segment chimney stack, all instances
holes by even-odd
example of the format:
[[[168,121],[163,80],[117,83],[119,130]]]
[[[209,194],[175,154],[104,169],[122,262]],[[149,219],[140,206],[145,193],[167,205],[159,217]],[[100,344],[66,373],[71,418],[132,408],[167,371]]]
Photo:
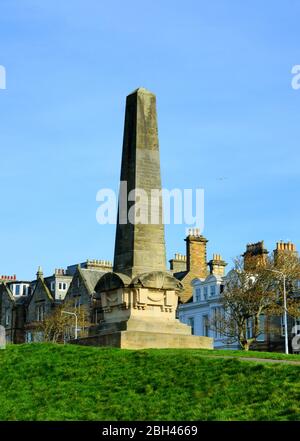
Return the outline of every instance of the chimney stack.
[[[208,265],[210,269],[210,274],[212,274],[216,276],[224,276],[225,274],[225,267],[227,264],[222,258],[220,254],[213,254],[213,259],[208,262]]]
[[[268,252],[264,247],[264,241],[262,241],[255,243],[247,244],[246,251],[242,256],[244,257],[244,269],[247,270],[252,270],[258,267],[259,266],[263,266],[265,265]]]
[[[190,229],[188,235],[185,240],[186,242],[186,248],[187,270],[188,272],[192,272],[196,276],[200,278],[204,278],[207,276],[207,272],[206,245],[208,241],[205,237],[201,235],[199,229]]]
[[[283,256],[288,254],[293,255],[298,255],[295,244],[294,245],[291,241],[287,242],[280,241],[276,243],[276,248],[274,251],[274,260],[276,264],[276,262],[280,256]]]
[[[186,271],[187,265],[187,261],[186,256],[179,253],[175,253],[175,255],[173,259],[169,260],[170,266],[170,270],[172,271],[173,275],[174,273]]]

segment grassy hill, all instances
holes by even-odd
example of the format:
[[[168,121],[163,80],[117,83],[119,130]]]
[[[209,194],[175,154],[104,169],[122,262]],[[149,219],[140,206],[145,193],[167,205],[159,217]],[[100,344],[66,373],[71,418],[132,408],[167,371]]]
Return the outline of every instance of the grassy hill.
[[[6,350],[0,351],[0,420],[216,420],[300,420],[300,366],[281,363],[260,363],[223,358],[217,351],[185,350],[151,350],[135,351],[66,345],[30,344],[31,345],[8,346]],[[300,356],[292,356],[288,358],[299,360]],[[259,352],[259,357],[267,356]]]

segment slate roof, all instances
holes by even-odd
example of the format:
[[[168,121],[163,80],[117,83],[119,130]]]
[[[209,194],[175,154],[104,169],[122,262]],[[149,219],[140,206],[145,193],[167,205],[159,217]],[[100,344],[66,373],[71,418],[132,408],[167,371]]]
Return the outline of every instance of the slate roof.
[[[91,295],[94,291],[97,284],[100,279],[107,272],[97,270],[95,269],[88,269],[78,268],[79,271],[87,289]]]
[[[6,284],[1,284],[0,287],[0,294],[4,294],[4,292],[6,292],[10,300],[14,303],[15,303],[15,300],[12,293],[9,288]]]
[[[18,305],[27,305],[29,302],[30,296],[22,296],[17,298],[16,297],[15,303]]]
[[[179,280],[182,280],[185,276],[186,275],[188,274],[188,271],[183,271],[179,272],[173,273],[173,276]]]

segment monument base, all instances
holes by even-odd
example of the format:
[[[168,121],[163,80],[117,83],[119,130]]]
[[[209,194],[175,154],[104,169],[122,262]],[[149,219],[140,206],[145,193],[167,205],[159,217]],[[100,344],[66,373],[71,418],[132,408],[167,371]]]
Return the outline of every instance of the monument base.
[[[89,346],[100,346],[113,347],[125,349],[139,349],[162,348],[198,349],[213,349],[213,339],[208,337],[196,336],[192,335],[172,334],[155,332],[139,331],[131,331],[128,330],[111,333],[107,332],[100,333],[92,336],[81,338],[72,343]]]
[[[176,348],[213,349],[213,338],[192,335],[191,326],[180,322],[176,317],[176,310],[178,303],[178,293],[182,287],[179,281],[167,272],[155,271],[137,276],[132,280],[125,275],[113,273],[106,273],[99,281],[96,287],[96,297],[101,304],[103,317],[98,324],[90,327],[88,337],[83,337],[73,342],[82,345],[92,345],[130,349],[163,348]]]

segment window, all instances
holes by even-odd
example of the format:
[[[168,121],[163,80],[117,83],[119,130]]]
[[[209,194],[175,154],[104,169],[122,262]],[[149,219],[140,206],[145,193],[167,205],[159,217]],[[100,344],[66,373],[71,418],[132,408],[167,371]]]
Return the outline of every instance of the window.
[[[196,288],[196,293],[195,300],[196,302],[200,302],[201,298],[201,288]]]
[[[22,295],[25,296],[26,296],[28,292],[27,287],[26,285],[23,285]]]
[[[36,317],[37,321],[42,321],[44,320],[45,312],[45,305],[38,305],[36,309]]]
[[[63,283],[63,290],[66,290],[67,288],[67,284],[65,283]]]
[[[202,318],[203,326],[203,335],[208,337],[209,335],[209,322],[208,315],[204,315]]]
[[[20,286],[21,285],[17,284],[15,290],[15,295],[18,296],[20,295]]]
[[[257,336],[257,341],[260,342],[266,341],[265,340],[265,332],[264,334],[265,326],[265,316],[263,315],[262,314],[259,318],[259,327],[260,333],[258,337]]]
[[[210,288],[210,295],[211,297],[215,296],[216,292],[216,288],[215,285],[212,285]]]
[[[53,292],[55,289],[55,281],[52,281],[51,284],[51,291]]]
[[[221,338],[222,335],[220,329],[222,325],[221,323],[223,314],[222,315],[223,309],[222,307],[214,307],[213,309],[212,307],[213,321],[215,329],[214,334],[215,338]]]
[[[74,307],[76,308],[80,308],[81,302],[80,296],[76,297],[74,299]]]
[[[252,320],[250,317],[248,320],[247,318],[246,325],[246,338],[248,339],[253,337],[253,327]]]
[[[59,290],[62,290],[62,285],[63,285],[60,281],[59,286]]]
[[[36,332],[34,332],[33,337],[33,341],[36,342],[43,342],[44,338],[44,333],[40,331]]]
[[[7,327],[10,323],[10,308],[6,308],[5,313],[5,324]]]
[[[204,300],[207,300],[208,294],[208,287],[204,287]]]
[[[95,308],[94,313],[94,323],[99,324],[97,323],[101,323],[103,321],[103,317],[102,310],[101,308]]]
[[[191,332],[193,336],[194,334],[194,319],[195,318],[191,317],[189,318],[188,319],[188,325],[191,326]]]

